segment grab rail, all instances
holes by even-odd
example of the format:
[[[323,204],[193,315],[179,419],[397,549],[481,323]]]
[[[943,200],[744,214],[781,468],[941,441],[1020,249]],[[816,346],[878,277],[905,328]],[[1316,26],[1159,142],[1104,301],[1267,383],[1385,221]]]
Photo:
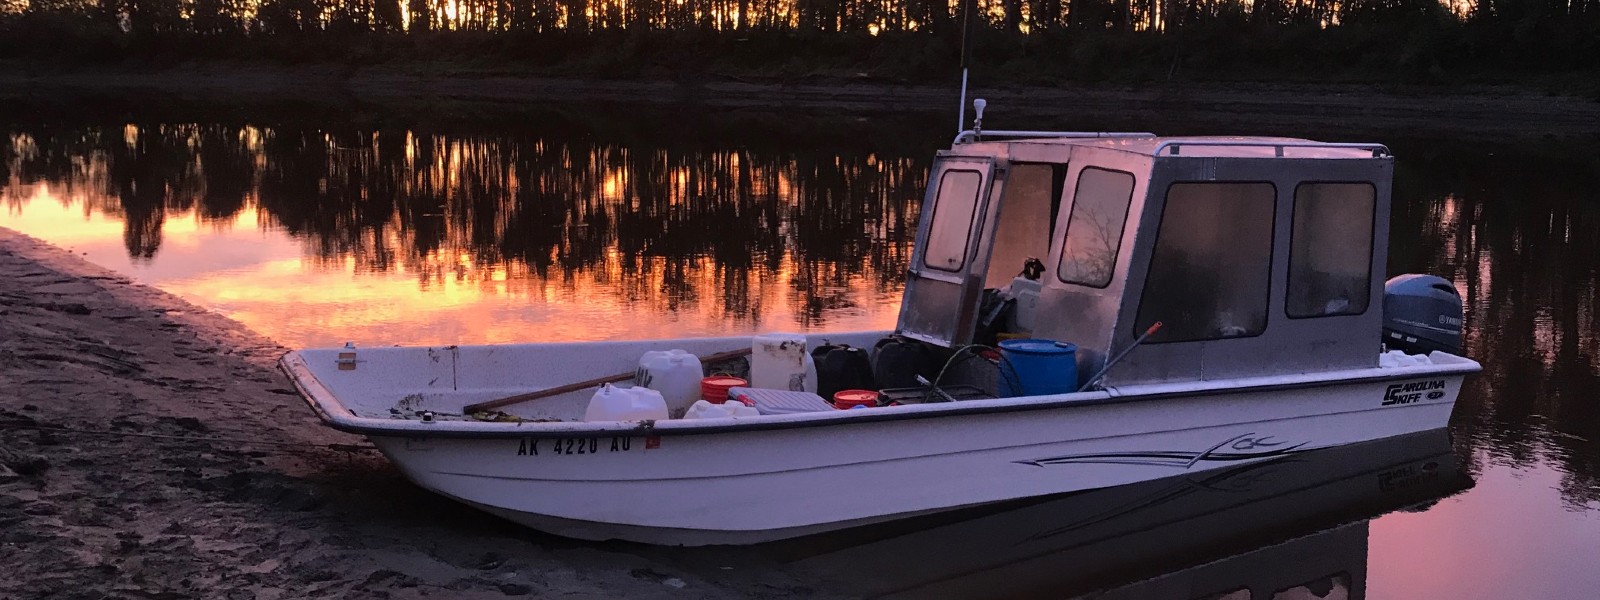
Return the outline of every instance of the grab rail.
[[[1042,131],[1010,130],[973,130],[969,129],[958,133],[951,145],[958,145],[975,141],[979,135],[1012,138],[1123,138],[1156,137],[1156,134],[1148,132],[1084,132],[1080,131],[1070,132]]]
[[[1370,151],[1375,159],[1393,155],[1384,144],[1366,143],[1283,142],[1259,142],[1203,140],[1168,140],[1160,143],[1153,152],[1152,156],[1161,156],[1164,150],[1171,150],[1169,156],[1178,156],[1182,146],[1223,147],[1266,147],[1275,148],[1275,157],[1284,157],[1286,148],[1356,149]]]

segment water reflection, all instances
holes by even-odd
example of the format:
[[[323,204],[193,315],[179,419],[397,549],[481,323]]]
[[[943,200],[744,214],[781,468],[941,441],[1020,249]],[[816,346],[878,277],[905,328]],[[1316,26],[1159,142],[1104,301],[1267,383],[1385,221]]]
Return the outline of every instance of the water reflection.
[[[1387,440],[1295,455],[1280,460],[990,508],[779,543],[767,550],[833,579],[830,585],[867,598],[1064,598],[1087,594],[1103,598],[1233,599],[1365,598],[1369,519],[1383,513],[1437,501],[1472,485],[1459,467],[1446,430],[1437,430]]]
[[[1484,375],[1468,379],[1470,388],[1457,405],[1455,418],[1470,435],[1480,438],[1492,458],[1525,465],[1544,458],[1559,462],[1569,477],[1561,484],[1563,495],[1575,503],[1600,502],[1600,407],[1595,394],[1600,388],[1600,325],[1596,313],[1600,298],[1600,197],[1594,196],[1590,174],[1600,169],[1600,162],[1587,153],[1563,153],[1559,146],[1530,152],[1528,147],[1479,149],[1474,152],[1422,153],[1421,160],[1402,162],[1397,173],[1396,197],[1426,200],[1397,203],[1391,246],[1391,271],[1423,270],[1454,279],[1466,300],[1466,352],[1484,364]]]
[[[416,294],[480,293],[576,303],[616,303],[646,315],[695,316],[700,330],[827,326],[836,315],[879,327],[897,291],[929,155],[861,144],[838,150],[702,143],[665,136],[642,142],[597,139],[589,135],[430,134],[408,129],[332,129],[287,126],[132,124],[122,126],[12,128],[0,159],[7,178],[3,199],[14,215],[39,196],[42,185],[57,202],[88,214],[120,219],[125,252],[135,262],[150,262],[163,247],[167,220],[179,214],[213,226],[239,226],[284,232],[301,245],[310,270],[405,275],[416,283]],[[233,296],[274,296],[282,280],[229,280]],[[791,315],[788,323],[761,320],[772,314]],[[255,223],[238,223],[240,215],[252,215]]]

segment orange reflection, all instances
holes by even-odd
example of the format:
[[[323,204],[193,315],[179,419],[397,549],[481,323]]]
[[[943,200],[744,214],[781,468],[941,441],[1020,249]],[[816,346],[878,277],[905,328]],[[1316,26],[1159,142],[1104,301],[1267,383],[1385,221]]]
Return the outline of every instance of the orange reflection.
[[[853,155],[805,165],[784,157],[753,157],[745,151],[684,152],[439,136],[316,133],[256,128],[128,125],[76,149],[79,158],[64,170],[13,178],[0,192],[7,208],[1,224],[62,245],[82,246],[92,259],[234,318],[288,346],[327,345],[349,340],[372,344],[479,343],[718,335],[767,329],[867,329],[893,326],[917,193],[902,182],[920,182],[923,162]],[[33,138],[15,136],[9,172],[28,174],[41,155]],[[848,187],[856,197],[838,197]]]

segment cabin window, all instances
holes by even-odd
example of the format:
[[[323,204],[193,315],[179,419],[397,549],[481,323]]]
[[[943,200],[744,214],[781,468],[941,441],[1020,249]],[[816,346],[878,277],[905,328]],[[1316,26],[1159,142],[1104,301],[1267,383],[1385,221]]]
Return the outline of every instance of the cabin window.
[[[1266,326],[1276,191],[1272,183],[1232,182],[1208,182],[1204,183],[1175,183],[1169,187],[1135,323],[1136,335],[1157,321],[1164,323],[1152,342],[1200,341],[1259,335]]]
[[[1286,303],[1286,314],[1292,318],[1362,314],[1369,305],[1373,234],[1376,188],[1370,183],[1304,183],[1297,187],[1295,195]]]
[[[1134,176],[1129,173],[1089,167],[1082,170],[1079,177],[1065,234],[1065,243],[1058,271],[1059,278],[1064,282],[1102,288],[1109,285],[1114,271],[1135,182]]]
[[[1061,194],[1065,165],[1037,163],[1014,163],[1007,174],[1003,186],[1003,198],[999,206],[999,219],[993,235],[994,242],[985,282],[986,288],[998,288],[1009,284],[1021,272],[1028,258],[1043,259],[1048,252],[1054,216]]]
[[[966,170],[948,170],[941,177],[932,216],[924,257],[924,265],[930,268],[955,272],[964,268],[982,180],[982,176],[978,171]]]

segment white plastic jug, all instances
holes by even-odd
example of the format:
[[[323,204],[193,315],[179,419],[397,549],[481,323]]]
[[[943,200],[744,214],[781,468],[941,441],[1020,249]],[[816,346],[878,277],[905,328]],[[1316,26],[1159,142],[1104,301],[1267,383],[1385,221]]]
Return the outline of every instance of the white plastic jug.
[[[722,404],[717,404],[702,400],[700,400],[691,405],[687,410],[684,419],[691,419],[725,418],[731,416],[731,411]]]
[[[737,402],[729,402],[721,404],[713,403],[703,400],[699,400],[689,407],[685,414],[684,419],[702,419],[759,416],[759,412],[756,408]]]
[[[686,409],[701,397],[700,382],[704,375],[699,357],[680,349],[663,351],[649,351],[642,354],[636,374],[636,385],[659,391],[666,402],[671,418],[682,417]]]
[[[1031,332],[1034,328],[1034,320],[1043,284],[1037,280],[1032,280],[1022,276],[1017,276],[1009,286],[1007,291],[1012,298],[1016,300],[1015,309],[1009,313],[1008,330],[1015,332],[1020,331],[1027,331]]]
[[[751,387],[796,391],[816,391],[815,367],[807,350],[805,336],[798,334],[770,333],[754,336],[752,342],[751,371]]]
[[[812,355],[808,351],[804,357],[806,373],[802,391],[816,393],[818,388],[818,378],[817,369]]]
[[[584,421],[625,421],[664,420],[668,418],[667,406],[661,394],[654,390],[640,387],[628,388],[618,388],[604,383],[591,398],[585,413]]]

